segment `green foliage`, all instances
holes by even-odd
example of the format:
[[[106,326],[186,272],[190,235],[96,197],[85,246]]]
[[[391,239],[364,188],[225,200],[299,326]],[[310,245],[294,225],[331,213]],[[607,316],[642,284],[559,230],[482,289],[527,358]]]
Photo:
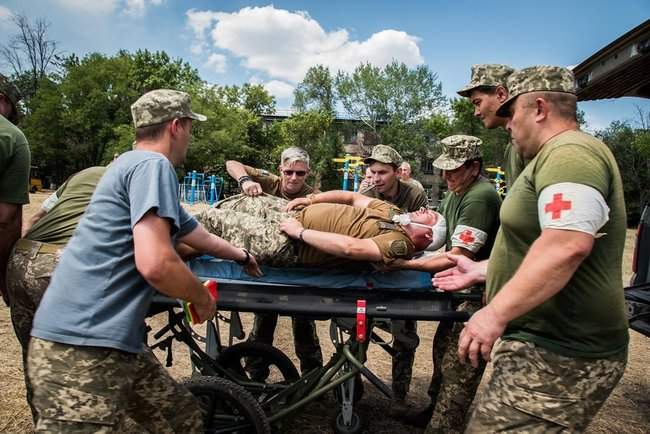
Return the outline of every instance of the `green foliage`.
[[[334,89],[334,79],[331,74],[329,68],[322,65],[317,65],[308,70],[303,80],[296,88],[294,92],[294,108],[299,111],[314,110],[324,111],[330,113],[334,113],[335,102],[336,104]]]
[[[650,146],[650,131],[642,125],[641,129],[632,127],[629,122],[614,121],[607,128],[596,133],[597,137],[604,141],[611,149],[619,166],[623,182],[629,224],[634,226],[638,221],[643,205],[650,200]]]

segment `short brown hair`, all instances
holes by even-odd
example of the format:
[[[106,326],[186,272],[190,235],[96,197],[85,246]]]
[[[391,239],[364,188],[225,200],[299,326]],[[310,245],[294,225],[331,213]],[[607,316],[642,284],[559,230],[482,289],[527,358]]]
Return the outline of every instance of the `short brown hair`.
[[[174,119],[160,123],[136,128],[135,135],[136,141],[149,140],[154,140],[160,138],[163,134],[168,124]],[[191,122],[191,119],[187,118],[181,118],[180,120],[185,127],[186,122]]]
[[[543,92],[542,97],[548,102],[556,107],[558,115],[563,118],[572,120],[577,122],[577,97],[573,94],[562,92]]]

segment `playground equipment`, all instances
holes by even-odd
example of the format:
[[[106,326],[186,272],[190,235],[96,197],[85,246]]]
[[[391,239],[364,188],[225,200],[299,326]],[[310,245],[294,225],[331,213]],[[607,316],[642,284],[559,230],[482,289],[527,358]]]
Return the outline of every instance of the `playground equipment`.
[[[218,201],[223,191],[224,181],[222,177],[218,177],[214,175],[206,176],[204,174],[193,171],[184,176],[183,182],[179,187],[179,194],[181,201],[192,205],[196,203],[207,203],[211,205]]]
[[[353,191],[358,191],[361,177],[361,170],[364,164],[362,157],[352,156],[346,153],[345,157],[332,159],[333,162],[338,163],[343,163],[343,167],[336,170],[343,172],[342,190],[348,190],[349,180],[351,176],[353,180]]]
[[[495,178],[491,180],[495,185],[495,189],[501,198],[505,198],[507,190],[505,178],[505,173],[499,165],[498,167],[487,168],[486,171],[490,173],[495,173]]]

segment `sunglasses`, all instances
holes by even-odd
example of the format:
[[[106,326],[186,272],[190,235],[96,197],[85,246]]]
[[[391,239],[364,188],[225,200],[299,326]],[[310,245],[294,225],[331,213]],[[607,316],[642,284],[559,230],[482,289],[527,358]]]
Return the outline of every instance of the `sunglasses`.
[[[304,177],[307,173],[306,171],[298,170],[284,170],[283,173],[286,176],[290,177],[294,175],[294,174],[298,177]]]

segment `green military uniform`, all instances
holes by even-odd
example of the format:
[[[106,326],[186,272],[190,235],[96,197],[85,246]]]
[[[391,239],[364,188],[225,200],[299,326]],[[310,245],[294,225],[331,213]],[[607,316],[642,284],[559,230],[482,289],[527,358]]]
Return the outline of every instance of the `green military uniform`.
[[[393,329],[401,331],[394,335],[394,341],[393,348],[395,352],[392,357],[392,390],[396,401],[401,407],[404,402],[409,391],[416,348],[420,342],[417,333],[417,321],[407,320],[400,321],[394,320],[392,324]],[[428,201],[424,190],[413,185],[397,179],[397,192],[394,198],[389,199],[374,186],[368,188],[360,192],[363,195],[388,202],[398,207],[403,212],[413,212],[427,206]],[[373,149],[371,155],[364,162],[369,165],[376,161],[382,163],[400,167],[403,161],[401,155],[391,147],[384,145],[376,145]],[[396,408],[397,412],[402,412],[401,408]]]
[[[19,129],[6,118],[0,114],[0,202],[16,204],[24,204],[29,203],[29,197],[28,192],[30,177],[30,166],[31,156],[29,146],[26,138],[20,129]]]
[[[54,194],[59,198],[47,214],[34,225],[24,238],[18,241],[9,259],[7,270],[11,317],[15,332],[22,348],[23,362],[27,399],[35,419],[37,414],[32,406],[32,388],[27,375],[27,352],[34,315],[62,253],[62,249],[71,237],[89,202],[97,184],[105,171],[106,167],[92,167],[70,177]]]
[[[463,433],[466,417],[485,369],[485,363],[481,363],[477,369],[468,364],[460,364],[456,351],[463,324],[443,321],[437,327],[432,349],[434,364],[434,369],[428,393],[435,408],[426,433]],[[499,212],[501,200],[490,181],[481,175],[462,193],[448,192],[441,204],[439,212],[444,216],[447,224],[446,251],[450,250],[454,247],[460,247],[473,253],[475,260],[488,259],[499,227]],[[443,170],[454,170],[469,160],[480,158],[480,140],[471,136],[456,135],[442,140],[444,152],[433,164]],[[461,303],[457,309],[472,314],[481,308],[482,302],[473,300]]]
[[[301,365],[301,371],[305,372],[323,365],[322,354],[317,333],[315,321],[307,318],[300,318],[292,317],[292,325],[294,340],[294,346]],[[290,194],[283,190],[281,178],[265,170],[244,165],[244,169],[254,182],[259,183],[264,193],[277,197],[289,200],[306,196],[314,192],[314,188],[304,183],[301,190],[294,194]],[[272,313],[255,313],[254,324],[250,336],[250,340],[269,344],[273,344],[274,333],[279,315]],[[267,373],[257,374],[257,378],[266,377]],[[255,362],[250,360],[250,368],[254,369]]]
[[[263,192],[268,194],[288,200],[304,197],[314,192],[314,188],[306,184],[305,183],[299,192],[292,194],[288,193],[282,189],[282,185],[280,177],[262,169],[259,169],[244,165],[245,170],[248,176],[250,176],[253,181],[259,183]]]
[[[505,178],[507,189],[509,192],[517,178],[520,174],[526,165],[524,158],[517,152],[513,149],[513,145],[509,142],[506,146],[504,153],[504,166]]]
[[[401,180],[404,182],[406,182],[406,183],[416,187],[424,191],[424,186],[417,180],[413,178],[409,178],[409,179],[405,181]]]
[[[567,198],[574,186],[586,186],[599,192],[609,209],[608,220],[598,231],[603,236],[595,237],[592,249],[563,288],[548,300],[527,313],[509,322],[500,342],[495,346],[493,359],[494,373],[485,393],[479,401],[467,432],[476,433],[527,429],[542,432],[583,432],[622,376],[626,364],[628,337],[622,288],[621,261],[626,233],[626,217],[622,182],[615,159],[605,144],[591,136],[576,130],[569,130],[555,136],[545,143],[516,180],[502,207],[501,226],[489,262],[487,274],[487,296],[490,301],[513,275],[542,231],[539,222],[549,214],[553,220],[572,215],[572,201],[563,201],[563,194],[554,195],[552,202],[542,206],[537,202],[546,187],[567,188]],[[574,75],[566,68],[542,66],[527,68],[509,78],[511,97],[499,110],[505,112],[516,97],[527,92],[544,91],[574,93]]]

